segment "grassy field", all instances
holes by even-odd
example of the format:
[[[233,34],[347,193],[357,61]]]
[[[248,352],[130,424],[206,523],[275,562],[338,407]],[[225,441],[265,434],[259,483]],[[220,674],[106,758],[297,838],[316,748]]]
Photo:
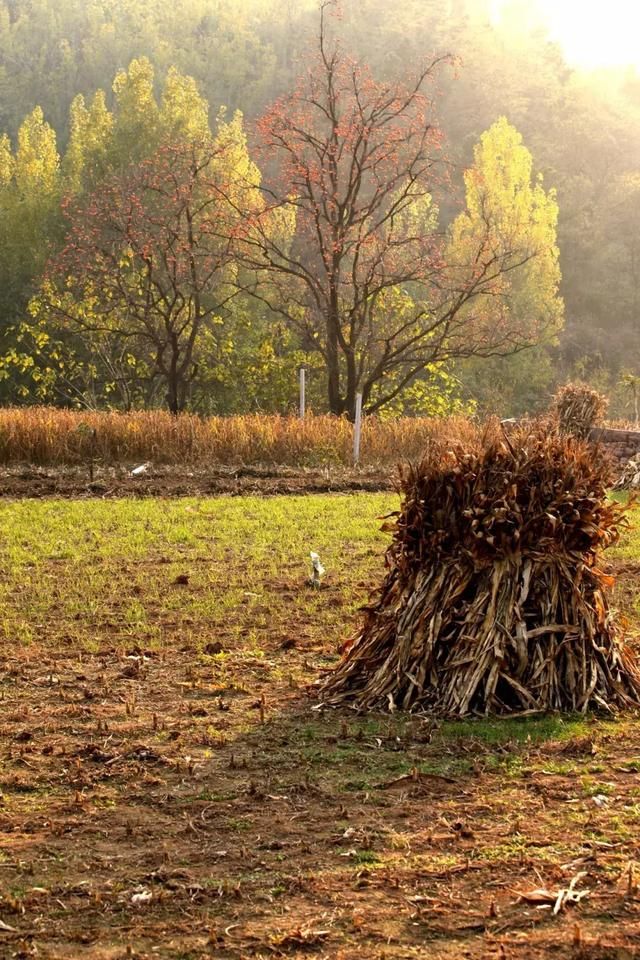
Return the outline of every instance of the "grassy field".
[[[560,718],[437,724],[418,718],[313,711],[313,684],[358,622],[358,608],[381,575],[385,541],[376,518],[396,507],[393,494],[339,496],[113,501],[0,502],[0,631],[2,635],[0,786],[0,957],[94,960],[280,957],[357,958],[563,958],[605,960],[640,956],[640,722],[636,719]],[[612,558],[619,575],[616,597],[634,634],[639,621],[640,531],[634,530]],[[321,591],[307,585],[309,549],[318,550],[329,573]],[[555,899],[573,881],[585,898],[554,913]]]

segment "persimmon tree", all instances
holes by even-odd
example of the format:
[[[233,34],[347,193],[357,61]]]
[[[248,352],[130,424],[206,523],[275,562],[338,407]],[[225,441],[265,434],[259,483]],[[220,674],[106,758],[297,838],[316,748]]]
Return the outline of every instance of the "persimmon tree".
[[[447,163],[442,151],[442,136],[434,120],[434,81],[446,58],[428,63],[408,84],[375,81],[365,67],[345,56],[330,35],[330,2],[321,5],[318,55],[293,92],[275,103],[258,124],[271,175],[264,209],[250,223],[242,255],[258,280],[253,292],[297,329],[306,348],[321,352],[326,370],[329,411],[353,417],[357,393],[362,391],[365,410],[372,413],[392,401],[434,365],[462,357],[510,353],[529,345],[537,334],[528,322],[486,324],[486,299],[506,297],[505,275],[525,265],[537,253],[526,234],[513,237],[513,243],[497,243],[489,212],[481,228],[473,231],[472,242],[458,243],[454,249],[439,225],[435,194],[446,186]],[[277,219],[289,229],[273,229]]]
[[[32,303],[32,313],[43,322],[44,330],[59,329],[82,340],[94,357],[117,354],[122,378],[147,383],[147,401],[161,384],[167,408],[175,414],[184,408],[198,365],[198,350],[206,330],[214,328],[229,301],[236,295],[233,252],[240,210],[253,201],[258,174],[248,157],[239,117],[222,127],[215,139],[165,144],[156,154],[107,179],[90,196],[65,202],[69,228],[63,249],[49,261],[40,293]]]

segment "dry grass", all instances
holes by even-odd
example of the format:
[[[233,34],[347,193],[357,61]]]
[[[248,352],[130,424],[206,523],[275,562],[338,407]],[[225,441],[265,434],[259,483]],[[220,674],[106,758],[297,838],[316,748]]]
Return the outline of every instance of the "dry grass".
[[[42,407],[0,409],[0,464],[29,463],[41,465],[78,464],[93,458],[107,464],[147,461],[169,464],[275,464],[301,466],[351,463],[353,428],[346,420],[328,416],[308,416],[303,422],[299,418],[260,415],[202,418],[187,413],[177,417],[161,411],[124,413],[114,412],[82,412]],[[391,465],[402,459],[419,459],[428,437],[463,439],[473,431],[470,422],[461,417],[444,420],[406,418],[388,421],[369,417],[362,426],[361,463],[369,465]]]
[[[625,431],[638,432],[638,426],[632,419],[613,419],[609,418],[605,420],[603,425],[610,429],[616,429]]]

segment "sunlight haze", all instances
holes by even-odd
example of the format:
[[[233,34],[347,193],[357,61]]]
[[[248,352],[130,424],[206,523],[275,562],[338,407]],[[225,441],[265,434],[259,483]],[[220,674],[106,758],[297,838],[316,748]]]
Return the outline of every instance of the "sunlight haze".
[[[636,0],[611,0],[606,6],[594,0],[539,0],[532,3],[522,4],[511,0],[495,0],[496,19],[501,20],[509,10],[512,17],[515,12],[531,23],[537,7],[552,39],[560,44],[567,59],[572,65],[588,69],[634,65],[640,69],[640,3]]]

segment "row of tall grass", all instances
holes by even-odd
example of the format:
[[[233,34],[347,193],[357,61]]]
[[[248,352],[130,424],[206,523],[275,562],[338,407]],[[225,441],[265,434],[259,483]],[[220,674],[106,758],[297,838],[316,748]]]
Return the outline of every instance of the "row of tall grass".
[[[189,413],[176,417],[161,411],[129,412],[83,412],[42,407],[0,409],[0,464],[70,465],[85,463],[91,458],[108,465],[148,461],[158,464],[209,465],[276,465],[293,466],[350,465],[352,461],[353,427],[346,419],[323,415],[309,415],[304,419],[266,415],[201,418]],[[363,420],[360,463],[371,466],[395,464],[399,459],[419,457],[429,436],[441,435],[461,436],[471,425],[461,417],[444,420],[408,418],[386,420],[370,417]]]

